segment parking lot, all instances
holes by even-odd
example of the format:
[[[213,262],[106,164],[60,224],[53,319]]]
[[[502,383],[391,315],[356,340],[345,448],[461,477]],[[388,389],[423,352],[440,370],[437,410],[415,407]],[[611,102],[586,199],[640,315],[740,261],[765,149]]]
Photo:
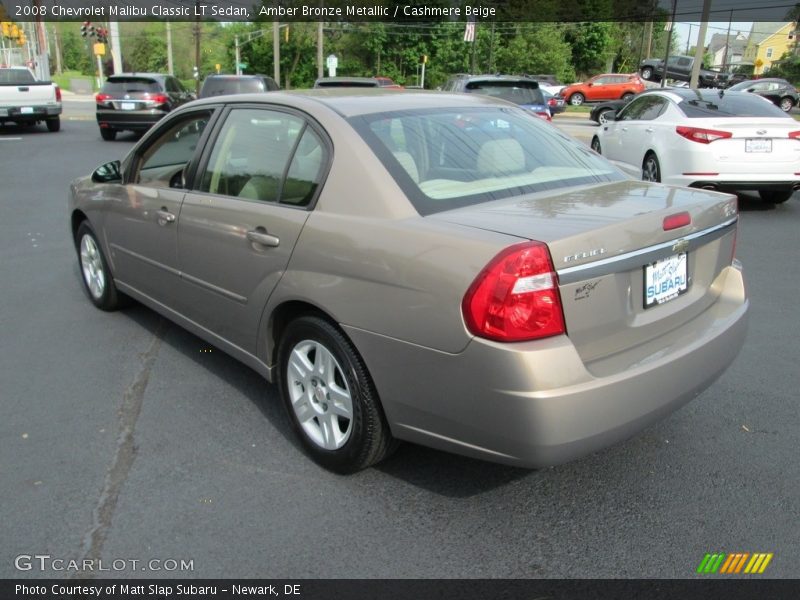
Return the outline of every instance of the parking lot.
[[[100,559],[119,566],[110,576],[330,578],[692,578],[706,552],[774,552],[766,577],[797,577],[800,550],[799,373],[796,365],[800,327],[794,300],[800,273],[797,232],[800,227],[800,193],[778,207],[760,202],[756,196],[742,196],[737,255],[743,264],[752,304],[748,339],[736,362],[710,389],[679,411],[629,441],[575,462],[535,472],[467,459],[407,444],[381,466],[347,477],[330,474],[309,460],[294,440],[275,389],[250,370],[141,305],[111,314],[96,310],[84,296],[68,225],[66,196],[70,180],[126,153],[136,139],[127,133],[114,142],[101,142],[90,103],[67,99],[61,133],[0,127],[0,221],[3,361],[0,365],[0,488],[4,491],[0,517],[0,577],[61,577],[75,575],[36,563],[26,570],[19,555],[45,555],[66,560]],[[566,132],[588,144],[594,123],[566,114],[553,121]]]

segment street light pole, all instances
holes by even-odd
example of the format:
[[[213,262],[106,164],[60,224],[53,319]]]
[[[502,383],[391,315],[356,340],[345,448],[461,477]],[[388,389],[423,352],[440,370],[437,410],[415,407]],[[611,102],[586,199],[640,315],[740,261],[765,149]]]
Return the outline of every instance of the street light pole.
[[[241,67],[240,65],[241,61],[240,50],[239,37],[237,34],[235,37],[235,72],[237,76],[241,75]]]

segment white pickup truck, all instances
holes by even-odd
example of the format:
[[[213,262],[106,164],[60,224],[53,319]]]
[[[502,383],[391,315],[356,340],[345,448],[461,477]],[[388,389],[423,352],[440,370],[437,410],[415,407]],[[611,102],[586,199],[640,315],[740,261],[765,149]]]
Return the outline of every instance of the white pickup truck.
[[[23,67],[0,68],[0,124],[10,121],[20,125],[31,125],[44,121],[49,131],[55,132],[60,130],[60,115],[62,111],[61,92],[57,85],[48,81],[37,81],[30,69]]]

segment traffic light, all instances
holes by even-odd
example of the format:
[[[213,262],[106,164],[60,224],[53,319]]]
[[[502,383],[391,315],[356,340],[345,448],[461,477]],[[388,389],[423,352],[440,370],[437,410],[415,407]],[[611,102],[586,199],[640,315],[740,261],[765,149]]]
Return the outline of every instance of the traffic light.
[[[197,80],[199,80],[199,70],[197,66],[194,66],[193,69],[193,78]]]
[[[89,33],[89,27],[91,26],[91,22],[86,21],[82,23],[80,30],[81,34],[81,36],[85,38]]]

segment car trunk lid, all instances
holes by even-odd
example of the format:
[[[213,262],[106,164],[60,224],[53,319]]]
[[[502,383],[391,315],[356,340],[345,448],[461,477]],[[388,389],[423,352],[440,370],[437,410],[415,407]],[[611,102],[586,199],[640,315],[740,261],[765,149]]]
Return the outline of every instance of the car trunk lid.
[[[626,181],[600,185],[576,187],[556,194],[544,193],[497,201],[439,213],[429,217],[463,225],[545,242],[549,248],[558,278],[568,335],[585,361],[592,362],[648,342],[686,323],[714,303],[718,294],[713,282],[732,261],[737,215],[736,197],[699,190]]]

